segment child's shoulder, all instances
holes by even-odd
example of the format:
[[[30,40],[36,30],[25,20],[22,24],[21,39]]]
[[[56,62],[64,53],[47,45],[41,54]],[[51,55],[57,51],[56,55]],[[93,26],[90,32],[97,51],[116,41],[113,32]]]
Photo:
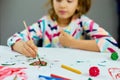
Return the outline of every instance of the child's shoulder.
[[[50,15],[45,15],[38,20],[39,21],[51,21],[51,19]]]
[[[80,18],[80,20],[84,22],[88,21],[88,22],[92,20],[92,19],[85,15],[82,15]]]

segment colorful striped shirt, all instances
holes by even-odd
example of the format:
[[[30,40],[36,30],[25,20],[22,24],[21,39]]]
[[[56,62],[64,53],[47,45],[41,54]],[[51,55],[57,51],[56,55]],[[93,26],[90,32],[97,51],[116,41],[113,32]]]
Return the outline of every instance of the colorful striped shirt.
[[[106,31],[102,28],[96,23],[91,19],[84,15],[80,16],[82,17],[72,20],[68,26],[64,27],[63,30],[67,33],[72,36],[76,39],[86,39],[85,36],[85,35],[89,36],[89,39],[95,40],[101,52],[116,52],[118,49],[118,45],[114,38]],[[49,15],[45,16],[44,16],[35,23],[30,26],[28,26],[28,30],[29,30],[31,36],[30,37],[36,42],[37,42],[41,39],[43,39],[43,43],[42,41],[43,47],[63,47],[60,43],[59,41],[60,29],[59,25],[58,25],[56,20],[51,19]],[[12,36],[9,38],[7,42],[8,46],[12,46],[16,41],[21,40],[25,41],[29,40],[29,38],[26,30],[23,30],[23,31],[16,33]]]

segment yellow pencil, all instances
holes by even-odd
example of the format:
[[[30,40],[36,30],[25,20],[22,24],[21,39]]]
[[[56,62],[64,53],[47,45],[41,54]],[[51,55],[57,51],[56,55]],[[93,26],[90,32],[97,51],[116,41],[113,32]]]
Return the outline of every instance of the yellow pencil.
[[[71,67],[67,66],[63,64],[62,63],[61,67],[70,71],[74,72],[78,74],[80,74],[82,73],[78,70]]]

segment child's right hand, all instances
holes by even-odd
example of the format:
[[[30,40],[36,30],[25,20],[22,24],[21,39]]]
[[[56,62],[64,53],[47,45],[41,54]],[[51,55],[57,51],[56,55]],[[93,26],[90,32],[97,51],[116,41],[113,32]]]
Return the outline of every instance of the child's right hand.
[[[26,42],[25,42],[21,40],[19,41],[18,41],[12,46],[13,50],[18,52],[28,57],[32,57],[35,58],[37,54],[36,50],[37,52],[37,45],[36,47],[33,41],[34,40],[30,40]]]

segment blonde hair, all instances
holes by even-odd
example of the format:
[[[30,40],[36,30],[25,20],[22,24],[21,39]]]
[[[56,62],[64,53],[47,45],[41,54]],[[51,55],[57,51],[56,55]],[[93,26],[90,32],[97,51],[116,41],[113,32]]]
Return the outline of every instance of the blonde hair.
[[[79,17],[84,14],[86,14],[89,10],[91,6],[91,0],[78,0],[78,8],[75,12],[74,15],[78,15],[76,16]],[[49,0],[48,4],[49,2],[51,6],[51,7],[48,12],[52,19],[55,19],[53,18],[57,19],[57,16],[54,10],[53,4],[53,0]]]

